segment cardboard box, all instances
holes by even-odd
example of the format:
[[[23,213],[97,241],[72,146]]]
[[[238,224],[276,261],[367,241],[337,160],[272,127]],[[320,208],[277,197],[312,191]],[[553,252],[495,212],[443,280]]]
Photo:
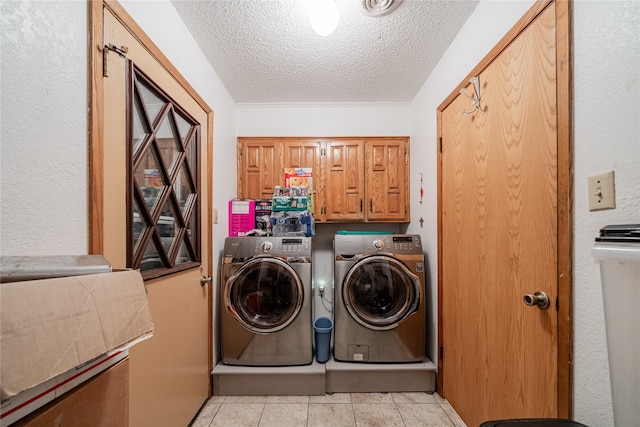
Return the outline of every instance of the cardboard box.
[[[4,400],[111,351],[152,336],[153,325],[143,280],[138,271],[128,270],[118,272],[7,283],[0,284],[0,397]]]
[[[233,199],[229,201],[229,214],[228,235],[231,237],[242,237],[255,228],[255,200],[251,199]]]
[[[122,427],[129,426],[129,359],[127,358],[99,374],[53,402],[49,405],[29,415],[15,423],[13,427],[35,427],[64,425],[65,426]]]
[[[271,230],[270,218],[272,213],[272,199],[255,199],[255,224],[254,228],[259,230],[263,230],[269,234],[270,234]]]
[[[119,349],[107,354],[66,372],[40,384],[2,401],[0,409],[0,427],[8,426],[25,417],[36,412],[40,412],[40,409],[55,400],[59,400],[67,394],[106,370],[128,358],[128,349]]]
[[[284,171],[285,183],[285,187],[295,187],[300,186],[308,188],[308,211],[314,212],[313,180],[313,175],[312,168],[285,168]],[[303,208],[307,210],[307,207]]]

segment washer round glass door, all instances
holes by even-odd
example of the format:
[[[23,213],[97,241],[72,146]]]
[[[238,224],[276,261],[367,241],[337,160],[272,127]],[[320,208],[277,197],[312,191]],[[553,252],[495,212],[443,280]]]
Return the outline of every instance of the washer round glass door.
[[[342,295],[345,306],[352,318],[362,325],[370,329],[381,330],[391,330],[412,314],[418,310],[421,295],[419,278],[408,269],[405,264],[393,257],[384,255],[374,255],[360,260],[349,269],[342,285]]]
[[[242,326],[253,332],[262,333],[275,332],[284,328],[294,321],[301,309],[305,292],[297,274],[289,264],[278,258],[268,257],[257,257],[244,264],[226,281],[224,289],[224,299],[227,311],[233,314]]]

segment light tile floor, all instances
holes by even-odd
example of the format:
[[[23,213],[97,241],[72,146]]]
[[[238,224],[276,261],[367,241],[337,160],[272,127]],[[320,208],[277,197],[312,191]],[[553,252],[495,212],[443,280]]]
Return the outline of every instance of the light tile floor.
[[[447,401],[435,393],[409,392],[407,393],[337,393],[321,396],[215,396],[208,400],[191,426],[196,427],[345,427],[376,427],[380,426],[407,427],[429,426],[438,427],[467,427]]]

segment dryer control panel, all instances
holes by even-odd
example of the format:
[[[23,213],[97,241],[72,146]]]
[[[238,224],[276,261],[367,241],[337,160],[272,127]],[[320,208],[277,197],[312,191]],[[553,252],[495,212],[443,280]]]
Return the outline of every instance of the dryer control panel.
[[[372,253],[385,252],[399,254],[417,254],[422,252],[420,237],[419,235],[388,235],[386,236],[366,236],[365,241],[365,253]]]
[[[400,252],[405,251],[412,252],[416,250],[421,251],[421,244],[419,236],[411,235],[409,236],[405,235],[403,236],[392,236],[393,248],[393,252]]]

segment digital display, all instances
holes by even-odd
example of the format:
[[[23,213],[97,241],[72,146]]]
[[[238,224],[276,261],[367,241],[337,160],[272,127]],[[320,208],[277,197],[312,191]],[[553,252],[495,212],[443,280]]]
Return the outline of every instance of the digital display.
[[[393,240],[393,242],[396,243],[412,243],[413,238],[410,236],[405,236],[395,237],[394,235]]]
[[[284,244],[300,244],[302,243],[302,239],[300,237],[299,239],[293,238],[285,238],[287,239],[283,239],[282,242]]]

